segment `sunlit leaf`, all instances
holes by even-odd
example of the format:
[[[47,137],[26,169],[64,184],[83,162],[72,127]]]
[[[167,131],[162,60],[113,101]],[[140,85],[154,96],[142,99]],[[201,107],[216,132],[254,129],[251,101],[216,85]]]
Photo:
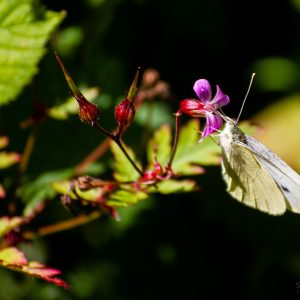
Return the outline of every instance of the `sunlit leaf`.
[[[111,142],[111,150],[114,156],[114,171],[115,169],[114,175],[115,179],[121,182],[136,181],[140,176],[139,174],[128,160],[124,154],[116,144],[116,143]],[[129,148],[125,146],[129,155],[131,159],[135,161],[135,156],[132,150]],[[137,163],[136,161],[137,165],[140,165]]]
[[[1,153],[0,151],[0,169],[3,169],[9,167],[19,161],[20,161],[20,155],[18,153],[10,152],[11,153],[7,152],[2,151]]]
[[[47,11],[37,5],[36,1],[32,0],[22,1],[24,0],[2,0],[0,3],[0,34],[1,38],[0,49],[0,104],[4,104],[15,99],[22,89],[38,71],[37,65],[45,52],[45,46],[50,34],[62,20],[65,14],[64,12],[59,13],[51,11]]]
[[[270,148],[291,166],[300,173],[300,161],[299,157],[300,149],[300,94],[288,97],[287,97],[278,101],[261,112],[252,119],[259,124],[261,130],[257,130],[255,137],[256,138]]]
[[[147,194],[141,191],[131,191],[121,190],[117,190],[117,191],[111,194],[107,202],[107,204],[114,207],[114,206],[118,206],[125,207],[136,203],[139,201],[146,199],[148,196]]]
[[[21,225],[25,222],[26,222],[26,219],[23,217],[9,217],[5,216],[0,218],[0,237],[4,235],[4,234]]]
[[[64,281],[54,276],[61,274],[62,273],[58,269],[50,268],[38,262],[28,262],[23,252],[18,249],[14,247],[11,247],[0,250],[0,265],[13,270],[24,273],[31,276],[39,278],[48,282],[50,282],[68,289],[69,285]]]
[[[151,140],[149,141],[147,149],[147,154],[150,165],[153,165],[154,157],[157,150],[157,160],[162,166],[166,166],[169,160],[171,152],[171,141],[172,143],[171,129],[169,125],[163,125],[157,130],[155,132]]]
[[[4,266],[21,266],[28,263],[23,252],[14,247],[9,247],[11,248],[6,248],[2,250],[0,250],[0,264],[2,264]]]
[[[171,179],[169,180],[163,181],[158,183],[157,186],[157,191],[163,194],[177,193],[193,191],[196,187],[196,183],[194,181],[190,180],[177,180]]]

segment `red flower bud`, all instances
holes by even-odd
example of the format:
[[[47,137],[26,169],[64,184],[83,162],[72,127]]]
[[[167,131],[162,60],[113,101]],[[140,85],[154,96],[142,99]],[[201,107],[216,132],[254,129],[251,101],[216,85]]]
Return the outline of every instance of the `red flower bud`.
[[[205,114],[204,104],[201,102],[197,100],[193,99],[185,99],[180,102],[180,107],[179,112],[186,114],[192,117],[203,117],[207,114]]]
[[[115,111],[115,117],[118,124],[118,133],[119,135],[123,133],[128,127],[131,123],[133,119],[135,114],[135,110],[134,106],[133,101],[126,99],[124,99],[120,104],[116,106]]]
[[[96,105],[90,102],[84,97],[75,84],[72,79],[56,52],[55,53],[56,58],[60,65],[68,84],[73,96],[77,101],[79,105],[79,115],[82,121],[87,123],[91,125],[92,126],[96,123],[99,117],[100,113]]]
[[[119,135],[123,134],[128,127],[132,122],[135,114],[134,102],[136,97],[137,91],[137,82],[139,74],[140,69],[137,69],[135,76],[133,80],[126,98],[120,104],[116,106],[115,111],[115,118],[118,124],[118,131],[117,135]]]
[[[96,105],[88,101],[82,96],[83,97],[79,98],[75,97],[79,105],[79,113],[80,119],[84,122],[89,124],[92,126],[96,123],[99,117],[100,113]]]

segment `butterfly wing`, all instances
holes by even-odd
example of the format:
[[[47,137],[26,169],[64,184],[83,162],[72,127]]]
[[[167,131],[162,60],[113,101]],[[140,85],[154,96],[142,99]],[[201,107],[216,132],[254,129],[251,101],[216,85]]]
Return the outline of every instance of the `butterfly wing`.
[[[265,167],[276,182],[278,186],[284,194],[286,198],[287,202],[287,208],[292,211],[296,213],[300,213],[300,176],[290,167],[282,160],[272,151],[267,147],[260,143],[252,137],[246,136],[246,143],[239,143],[242,147],[246,148],[251,151],[257,160]]]
[[[273,215],[279,215],[284,213],[286,209],[286,205],[285,198],[282,192],[278,187],[276,182],[268,170],[257,158],[255,151],[247,146],[247,138],[243,132],[232,122],[226,122],[225,128],[220,135],[220,145],[222,149],[223,158],[222,163],[223,176],[225,181],[227,184],[227,190],[231,195],[234,198],[247,205]]]
[[[225,148],[220,139],[223,152],[222,170],[224,179],[227,184],[227,190],[234,198],[248,206],[255,208],[273,215],[279,215],[284,213],[286,209],[285,199],[282,192],[278,187],[275,181],[263,164],[255,157],[253,153],[246,148],[231,141]]]

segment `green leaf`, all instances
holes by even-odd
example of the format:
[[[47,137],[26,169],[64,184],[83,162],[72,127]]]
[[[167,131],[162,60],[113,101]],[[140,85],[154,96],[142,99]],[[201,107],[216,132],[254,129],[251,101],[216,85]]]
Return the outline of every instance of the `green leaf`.
[[[128,160],[124,154],[120,149],[116,143],[112,142],[111,145],[111,150],[114,156],[114,168],[115,170],[114,175],[115,179],[121,182],[136,181],[140,176],[139,174]],[[140,166],[139,165],[135,160],[135,156],[132,150],[124,145],[124,146],[132,160],[136,162],[137,165]]]
[[[137,203],[137,202],[145,199],[149,197],[148,196],[147,194],[141,191],[133,191],[121,190],[117,190],[117,191],[111,194],[107,202],[107,205],[114,207],[118,206],[123,207]]]
[[[135,116],[135,117],[134,121],[140,125],[150,129],[154,129],[159,127],[160,126],[165,123],[170,123],[174,122],[174,117],[172,117],[172,112],[171,114],[170,108],[167,104],[160,102],[143,102],[142,106],[140,107]]]
[[[157,191],[163,194],[177,193],[188,192],[192,191],[196,189],[196,184],[194,181],[190,180],[180,180],[168,179],[170,180],[163,181],[158,183],[156,191]]]
[[[19,195],[26,204],[24,211],[25,216],[31,215],[32,212],[38,204],[46,199],[52,199],[56,195],[56,191],[53,189],[52,185],[54,182],[69,178],[74,175],[74,169],[64,169],[62,170],[57,170],[45,173],[40,176],[35,180],[27,184],[22,186],[19,191]]]
[[[51,33],[62,20],[65,16],[65,12],[59,13],[45,10],[41,7],[36,5],[36,1],[32,0],[2,0],[0,3],[0,91],[0,105],[7,103],[15,99],[22,90],[25,85],[29,83],[32,77],[37,73],[38,69],[37,65],[45,52],[45,45]]]
[[[16,248],[12,247],[10,247],[2,250],[0,250],[0,264],[4,265],[2,266],[7,266],[12,265],[19,266],[23,265],[27,263],[27,261],[23,252],[22,252]]]
[[[171,152],[171,142],[172,138],[171,133],[171,129],[169,125],[163,125],[157,130],[155,132],[152,139],[149,142],[147,148],[147,155],[150,166],[153,166],[153,162],[155,157],[155,148],[157,151],[157,160],[162,166],[166,166],[169,160]]]
[[[20,160],[20,156],[19,154],[14,152],[10,152],[10,153],[2,151],[1,153],[0,151],[0,169],[8,168],[9,167],[14,164]]]
[[[200,166],[215,165],[220,163],[220,155],[221,151],[219,146],[212,139],[206,138],[202,143],[198,142],[199,138],[199,123],[197,120],[193,119],[186,124],[180,131],[180,133],[177,150],[174,159],[173,165],[172,167],[174,172],[183,175],[192,175],[199,174],[203,173],[203,168]]]

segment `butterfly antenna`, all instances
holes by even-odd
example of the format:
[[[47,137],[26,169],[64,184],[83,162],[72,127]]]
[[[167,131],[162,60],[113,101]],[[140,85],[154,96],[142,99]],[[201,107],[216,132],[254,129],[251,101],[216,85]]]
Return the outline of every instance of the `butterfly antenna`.
[[[239,114],[235,123],[235,125],[237,124],[239,120],[245,104],[247,98],[251,88],[253,82],[254,76],[255,78],[255,73],[252,73],[252,74],[248,88],[242,104]]]

